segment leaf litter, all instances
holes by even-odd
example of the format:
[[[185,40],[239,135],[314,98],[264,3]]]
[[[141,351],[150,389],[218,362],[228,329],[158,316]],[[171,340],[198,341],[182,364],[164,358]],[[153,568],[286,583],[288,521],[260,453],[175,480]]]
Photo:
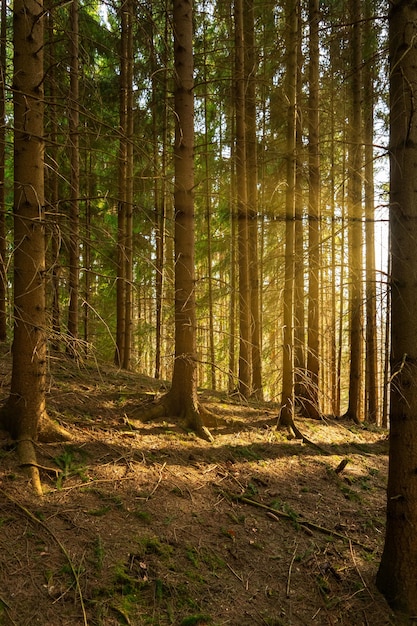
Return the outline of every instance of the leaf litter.
[[[6,626],[129,625],[294,626],[386,626],[396,621],[373,583],[383,547],[388,443],[386,431],[357,426],[338,420],[298,420],[299,429],[320,448],[288,438],[275,428],[277,407],[267,403],[241,404],[218,393],[201,391],[201,399],[217,417],[214,443],[208,443],[183,430],[174,420],[140,423],[141,403],[150,403],[160,392],[161,381],[103,366],[97,368],[62,358],[51,363],[47,411],[73,434],[71,443],[37,444],[39,466],[57,471],[41,471],[45,494],[42,500],[33,495],[12,444],[3,432],[0,439],[0,624]],[[3,380],[7,380],[10,365],[2,359]],[[7,397],[7,384],[0,386],[0,400]]]

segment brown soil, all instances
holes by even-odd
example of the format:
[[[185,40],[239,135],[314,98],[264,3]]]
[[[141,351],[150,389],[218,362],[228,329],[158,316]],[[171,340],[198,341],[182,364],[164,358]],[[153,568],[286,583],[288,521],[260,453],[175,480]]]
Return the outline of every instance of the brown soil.
[[[74,435],[71,443],[37,445],[41,473],[46,496],[41,500],[35,497],[6,435],[1,436],[0,499],[0,624],[24,626],[102,625],[299,626],[310,625],[381,626],[396,623],[374,583],[383,543],[387,450],[387,433],[336,421],[299,420],[299,428],[329,454],[275,430],[277,407],[266,404],[243,405],[216,393],[202,392],[202,399],[219,418],[212,444],[197,439],[170,420],[130,427],[127,419],[140,417],[140,403],[152,401],[161,391],[159,382],[133,374],[123,373],[111,367],[78,366],[63,359],[51,359],[48,412]],[[0,366],[0,400],[7,396],[10,364],[3,356]],[[334,471],[344,459],[348,464],[339,474]]]

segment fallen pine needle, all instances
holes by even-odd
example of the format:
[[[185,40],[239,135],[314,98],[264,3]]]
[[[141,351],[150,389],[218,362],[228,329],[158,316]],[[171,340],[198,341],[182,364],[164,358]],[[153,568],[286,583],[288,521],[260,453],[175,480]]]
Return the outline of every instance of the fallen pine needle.
[[[232,499],[260,508],[277,517],[286,519],[292,521],[302,528],[305,529],[305,528],[335,537],[358,546],[367,552],[372,553],[374,549],[334,530],[330,529],[309,521],[303,519],[298,516],[290,515],[282,511],[277,510],[262,503],[248,498],[244,496],[227,492],[222,493]]]
[[[83,615],[83,620],[84,626],[88,626],[88,622],[82,593],[79,580],[79,577],[69,554],[66,548],[55,534],[43,521],[39,519],[28,509],[13,498],[2,489],[0,489],[0,493],[17,507],[32,521],[44,528],[55,541],[67,559],[69,565],[76,584],[76,587],[78,594]]]

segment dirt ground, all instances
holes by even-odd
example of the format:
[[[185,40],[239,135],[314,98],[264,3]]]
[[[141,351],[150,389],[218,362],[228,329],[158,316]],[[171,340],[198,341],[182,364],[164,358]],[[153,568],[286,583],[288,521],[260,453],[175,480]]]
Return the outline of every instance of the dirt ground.
[[[218,393],[202,392],[201,399],[219,418],[212,444],[199,440],[170,420],[129,426],[127,418],[140,418],[141,405],[162,393],[159,382],[107,366],[77,365],[62,358],[50,360],[48,412],[72,433],[72,442],[37,445],[45,494],[42,500],[34,496],[14,449],[3,432],[0,439],[0,625],[41,626],[87,625],[268,626],[391,626],[396,623],[374,583],[383,543],[387,460],[387,433],[335,420],[321,421],[299,420],[299,428],[322,449],[290,439],[275,429],[277,408],[268,404],[241,404]],[[10,372],[9,358],[2,356],[0,366],[0,401],[7,396]],[[336,472],[342,461],[348,462],[342,471]]]

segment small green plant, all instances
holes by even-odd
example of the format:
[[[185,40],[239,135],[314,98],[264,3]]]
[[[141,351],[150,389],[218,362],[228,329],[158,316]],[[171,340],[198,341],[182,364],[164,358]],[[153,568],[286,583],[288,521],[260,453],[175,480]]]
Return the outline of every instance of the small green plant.
[[[166,543],[161,542],[158,538],[154,536],[150,537],[151,536],[145,537],[140,538],[138,542],[139,544],[139,553],[142,555],[147,555],[154,554],[160,557],[170,557],[173,551],[173,547]]]
[[[181,622],[181,626],[205,626],[212,623],[212,619],[210,616],[202,614],[197,614],[199,615],[195,615],[184,618]]]
[[[88,514],[92,516],[99,517],[106,515],[112,508],[111,506],[107,505],[108,506],[103,506],[97,509],[91,509],[87,511]]]
[[[186,550],[186,556],[189,561],[194,565],[194,567],[198,568],[200,563],[198,555],[196,550],[192,547],[187,547]]]
[[[152,517],[150,513],[146,511],[136,508],[134,512],[135,517],[144,522],[145,523],[150,525],[152,521]]]
[[[88,480],[86,469],[83,464],[84,458],[84,454],[72,446],[65,446],[65,447],[61,454],[54,458],[54,461],[61,470],[56,482],[57,489],[61,489],[64,481],[72,475],[78,475],[84,482]]]
[[[99,572],[101,571],[103,566],[105,553],[104,552],[104,547],[102,539],[100,535],[98,535],[95,540],[94,545],[94,553],[97,571]]]

